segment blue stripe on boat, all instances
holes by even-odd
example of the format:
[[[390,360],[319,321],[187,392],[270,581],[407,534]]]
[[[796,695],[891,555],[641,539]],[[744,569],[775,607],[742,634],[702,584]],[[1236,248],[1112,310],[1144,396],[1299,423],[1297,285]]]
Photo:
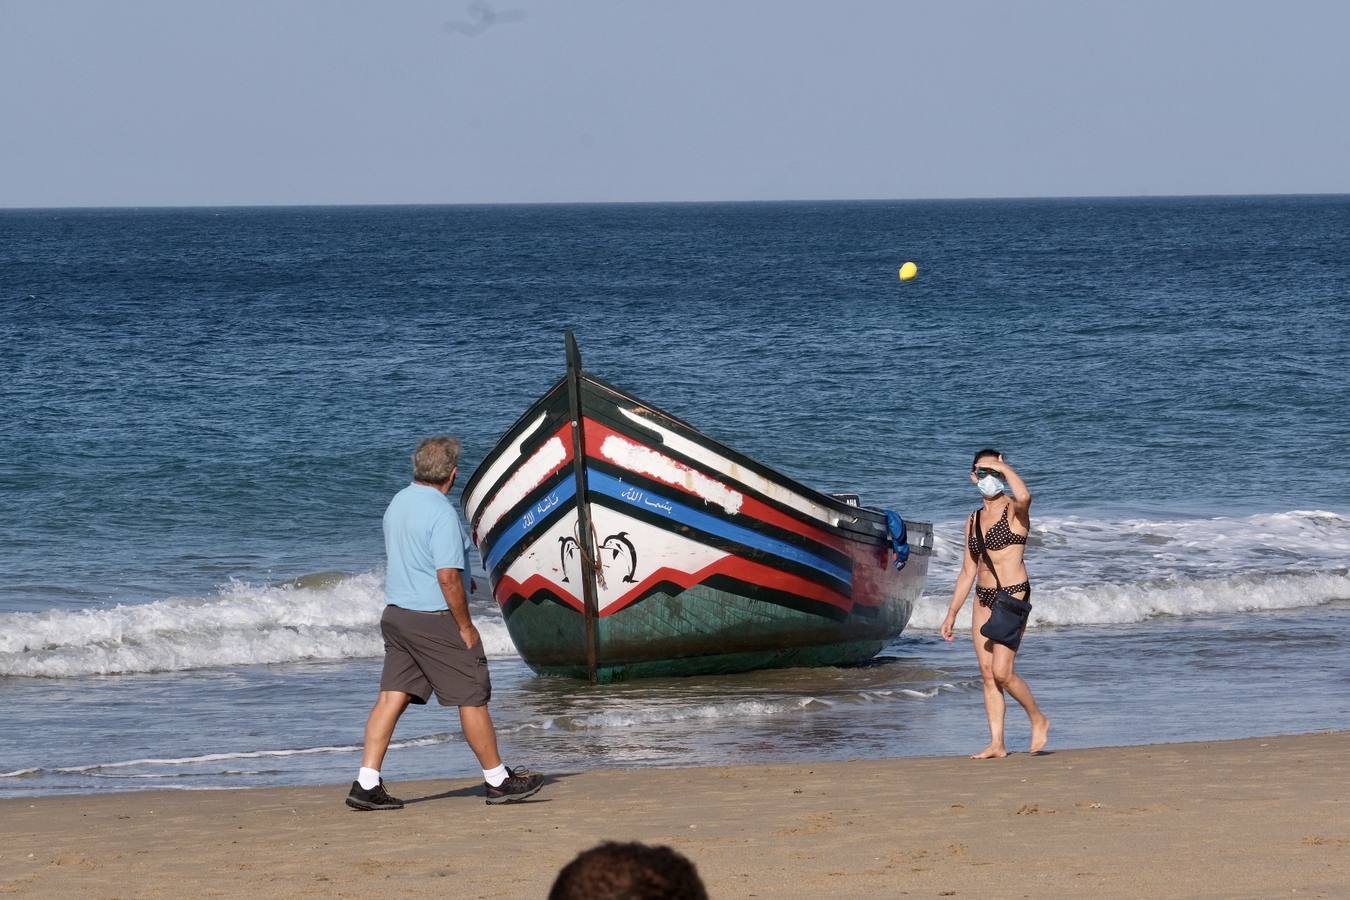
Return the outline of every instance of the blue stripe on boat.
[[[687,525],[745,546],[751,547],[818,570],[851,587],[851,571],[838,566],[828,560],[801,548],[707,514],[668,498],[633,486],[599,471],[591,470],[588,474],[588,490],[632,505],[652,514],[658,514],[677,523]]]
[[[663,496],[633,486],[606,474],[593,470],[588,475],[588,485],[591,491],[630,504],[646,511],[751,548],[757,549],[817,570],[851,587],[851,572],[822,557],[791,544],[725,521]],[[572,499],[575,494],[575,482],[569,478],[544,497],[501,533],[484,560],[486,570],[491,572],[508,552],[525,538],[537,523],[558,506]]]
[[[490,549],[484,563],[487,572],[493,572],[497,564],[508,551],[525,538],[527,534],[555,508],[573,499],[575,495],[575,479],[568,478],[533,505],[507,529],[501,533],[498,539]]]

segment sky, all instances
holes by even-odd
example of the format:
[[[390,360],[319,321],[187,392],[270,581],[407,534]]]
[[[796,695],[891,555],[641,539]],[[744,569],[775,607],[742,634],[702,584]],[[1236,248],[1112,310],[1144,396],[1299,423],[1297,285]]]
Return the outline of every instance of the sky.
[[[1350,192],[1350,2],[933,0],[510,0],[435,2],[424,0],[0,0],[0,207],[746,200]]]

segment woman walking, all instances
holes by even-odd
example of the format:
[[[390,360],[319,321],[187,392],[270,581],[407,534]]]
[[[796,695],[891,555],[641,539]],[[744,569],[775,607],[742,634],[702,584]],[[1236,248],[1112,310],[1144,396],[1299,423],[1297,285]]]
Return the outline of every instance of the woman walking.
[[[981,634],[981,629],[990,619],[1000,590],[1030,604],[1031,588],[1023,556],[1030,525],[1029,509],[1033,498],[1024,481],[996,450],[984,449],[974,456],[970,478],[984,498],[982,507],[967,517],[964,560],[941,632],[945,640],[952,641],[954,621],[974,585],[977,599],[972,612],[972,635],[983,684],[983,695],[991,736],[990,745],[971,757],[977,759],[1000,758],[1007,755],[1004,737],[1005,693],[1011,694],[1028,714],[1031,726],[1030,753],[1040,752],[1047,744],[1050,721],[1039,709],[1028,685],[1013,669],[1026,622],[1003,644]]]

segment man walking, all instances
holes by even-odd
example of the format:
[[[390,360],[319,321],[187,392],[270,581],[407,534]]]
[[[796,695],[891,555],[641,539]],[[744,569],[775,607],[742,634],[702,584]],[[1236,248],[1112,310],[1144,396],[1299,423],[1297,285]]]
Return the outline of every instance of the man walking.
[[[489,673],[479,633],[472,622],[467,603],[470,582],[466,552],[467,542],[458,516],[447,496],[456,479],[460,441],[445,436],[423,439],[412,455],[414,481],[393,498],[382,520],[387,556],[386,605],[381,622],[385,656],[379,695],[366,723],[362,765],[345,803],[358,811],[402,809],[404,802],[387,794],[379,771],[397,721],[410,703],[425,704],[433,691],[441,706],[458,705],[464,737],[482,766],[487,804],[520,801],[538,792],[544,776],[504,766],[498,752],[495,730],[487,707],[491,693]]]

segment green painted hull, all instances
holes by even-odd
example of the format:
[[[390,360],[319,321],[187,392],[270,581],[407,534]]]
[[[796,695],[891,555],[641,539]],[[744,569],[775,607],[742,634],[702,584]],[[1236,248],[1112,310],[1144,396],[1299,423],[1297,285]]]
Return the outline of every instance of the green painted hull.
[[[865,662],[902,631],[912,610],[912,599],[891,601],[872,616],[851,616],[839,621],[699,585],[675,594],[658,593],[612,615],[602,617],[597,624],[599,666],[596,680],[603,683],[639,678],[719,674],[778,667],[847,665]],[[539,674],[587,679],[581,616],[569,607],[547,601],[520,605],[507,621],[513,640],[532,669]]]

